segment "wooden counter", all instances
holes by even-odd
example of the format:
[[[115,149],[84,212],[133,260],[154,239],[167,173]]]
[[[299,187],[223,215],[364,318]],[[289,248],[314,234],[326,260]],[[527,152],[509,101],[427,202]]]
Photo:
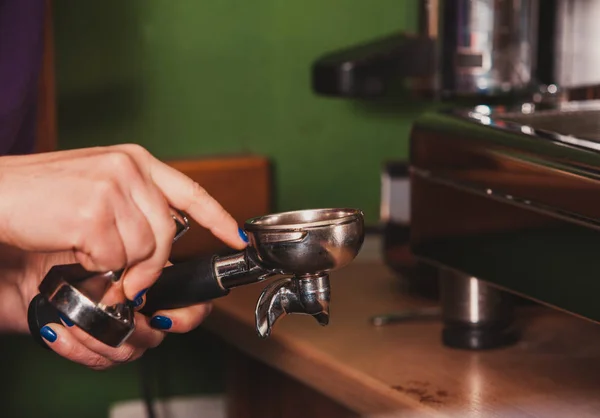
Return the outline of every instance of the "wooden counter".
[[[205,325],[246,355],[269,367],[277,370],[359,416],[380,417],[573,417],[600,417],[600,326],[557,312],[541,308],[532,308],[522,313],[526,320],[525,336],[518,345],[510,348],[485,352],[469,352],[450,349],[440,345],[441,325],[438,321],[421,321],[374,328],[368,321],[372,315],[425,305],[424,301],[402,295],[397,286],[399,280],[378,261],[358,261],[331,276],[332,296],[330,325],[322,328],[309,316],[288,316],[278,322],[271,337],[266,340],[259,339],[254,330],[254,309],[257,298],[264,285],[255,285],[234,290],[228,297],[215,301],[214,310]],[[253,401],[269,403],[278,397],[277,393],[264,393]],[[259,385],[254,375],[248,385]],[[334,417],[334,413],[318,415],[309,415]],[[293,416],[310,416],[300,413]]]

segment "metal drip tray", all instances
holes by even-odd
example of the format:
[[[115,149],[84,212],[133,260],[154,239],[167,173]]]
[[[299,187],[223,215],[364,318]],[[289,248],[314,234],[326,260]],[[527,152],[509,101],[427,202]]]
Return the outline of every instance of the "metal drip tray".
[[[567,108],[536,111],[531,113],[515,112],[510,112],[498,115],[499,119],[530,127],[536,130],[549,132],[595,141],[600,143],[600,105],[596,108],[571,108]]]

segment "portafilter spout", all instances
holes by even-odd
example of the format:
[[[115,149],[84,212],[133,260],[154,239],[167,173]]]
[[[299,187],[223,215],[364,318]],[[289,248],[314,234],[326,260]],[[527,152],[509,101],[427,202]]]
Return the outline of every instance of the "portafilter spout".
[[[364,241],[364,217],[362,211],[351,209],[321,209],[319,210],[295,211],[261,217],[249,220],[245,226],[255,252],[257,264],[291,277],[279,279],[268,286],[261,294],[255,312],[256,328],[259,335],[264,338],[269,336],[276,321],[281,317],[288,314],[303,314],[312,316],[323,326],[329,324],[329,313],[330,291],[329,272],[340,269],[350,263],[358,254]]]
[[[329,324],[329,313],[330,291],[329,277],[327,273],[319,275],[308,275],[301,277],[294,277],[277,280],[265,288],[259,299],[255,312],[257,333],[264,338],[269,336],[276,321],[281,317],[287,314],[301,314],[312,315],[320,325],[324,326]]]
[[[345,267],[357,256],[364,242],[364,216],[361,210],[332,208],[292,211],[252,218],[245,222],[244,228],[249,238],[249,245],[241,252],[196,259],[166,267],[159,278],[146,294],[146,302],[140,312],[145,315],[151,315],[158,310],[185,307],[225,296],[235,287],[260,282],[275,275],[284,276],[267,287],[260,296],[255,312],[257,333],[263,338],[268,337],[276,321],[285,314],[300,314],[311,315],[322,325],[328,325],[330,295],[329,272]],[[110,346],[118,347],[130,336],[135,327],[133,306],[125,299],[119,274],[87,272],[79,265],[53,266],[38,288],[45,305],[49,305],[91,336]],[[42,310],[30,307],[30,329],[34,335],[44,323],[52,322],[39,317]]]

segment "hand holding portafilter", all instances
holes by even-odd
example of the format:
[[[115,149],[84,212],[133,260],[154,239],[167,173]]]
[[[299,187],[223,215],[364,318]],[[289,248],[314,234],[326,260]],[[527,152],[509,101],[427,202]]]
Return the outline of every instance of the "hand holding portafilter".
[[[171,309],[189,306],[224,296],[234,287],[259,282],[276,275],[289,276],[277,280],[265,289],[259,298],[255,313],[257,332],[263,338],[269,336],[277,319],[286,314],[305,314],[313,316],[322,325],[328,324],[330,292],[328,273],[346,266],[358,255],[364,240],[364,215],[359,209],[316,209],[278,213],[250,219],[243,225],[250,241],[247,249],[232,255],[216,255],[192,260],[166,267],[159,278],[146,294],[146,303],[140,312],[150,315],[160,309]],[[52,268],[39,287],[42,299],[90,335],[113,348],[121,345],[135,329],[133,308],[125,297],[118,272],[99,273],[87,272],[79,265],[65,265]],[[38,331],[40,321],[36,319],[35,310],[30,310],[30,328],[34,324]]]
[[[123,291],[121,277],[125,270],[111,271],[102,273],[86,271],[80,264],[56,265],[49,270],[39,287],[40,293],[35,296],[29,304],[28,311],[28,324],[31,335],[42,347],[49,348],[40,335],[40,330],[46,325],[52,323],[61,323],[61,314],[90,334],[109,345],[114,338],[111,334],[115,333],[124,341],[135,329],[133,322],[134,313],[128,303]],[[176,232],[172,242],[175,242],[189,230],[189,219],[180,211],[172,209],[172,217],[176,226]],[[120,337],[123,332],[128,333],[124,338]]]

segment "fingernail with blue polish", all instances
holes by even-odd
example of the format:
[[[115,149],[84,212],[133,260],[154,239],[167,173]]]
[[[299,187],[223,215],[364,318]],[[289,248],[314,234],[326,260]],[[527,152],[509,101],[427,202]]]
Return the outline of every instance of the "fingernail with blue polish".
[[[49,326],[45,326],[41,328],[40,333],[43,338],[49,342],[52,343],[57,340],[57,335],[54,330],[52,330]]]
[[[162,316],[156,316],[151,319],[151,326],[154,328],[164,330],[170,329],[172,325],[172,321],[170,318]]]
[[[250,242],[249,241],[246,233],[245,232],[242,228],[238,228],[238,232],[241,239],[246,243]]]
[[[135,297],[134,300],[134,304],[138,301],[137,300],[142,298],[148,290],[149,289],[144,289],[138,293]],[[134,306],[138,306],[136,305],[134,305]],[[140,302],[141,304],[141,301]]]
[[[132,306],[135,308],[139,307],[143,302],[143,298],[142,297],[138,297],[133,301]]]
[[[72,327],[74,324],[71,320],[61,313],[59,313],[59,315],[61,319],[67,327]]]

